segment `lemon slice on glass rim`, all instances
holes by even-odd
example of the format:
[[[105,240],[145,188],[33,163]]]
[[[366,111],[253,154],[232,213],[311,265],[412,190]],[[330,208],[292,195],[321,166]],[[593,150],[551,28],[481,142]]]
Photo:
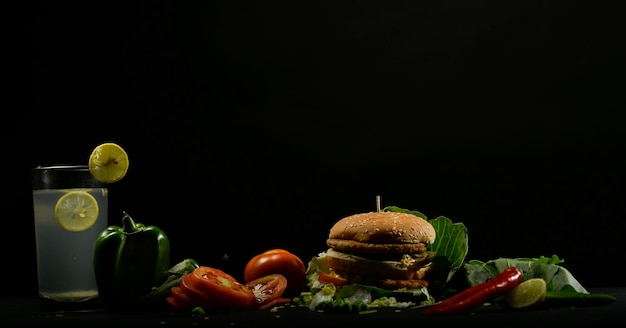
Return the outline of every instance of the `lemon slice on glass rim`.
[[[129,159],[127,153],[122,147],[115,143],[107,142],[108,143],[103,143],[94,148],[89,158],[88,166],[91,173],[98,181],[106,183],[113,183],[118,181],[126,175],[129,167]]]
[[[509,307],[517,309],[527,309],[536,307],[542,304],[545,299],[547,291],[547,284],[543,278],[531,278],[522,282],[507,293],[505,297],[505,302]]]
[[[83,231],[88,229],[95,224],[98,218],[99,210],[97,201],[92,195],[85,191],[70,191],[59,198],[55,207],[55,217],[58,224],[64,229],[68,231],[77,232]]]

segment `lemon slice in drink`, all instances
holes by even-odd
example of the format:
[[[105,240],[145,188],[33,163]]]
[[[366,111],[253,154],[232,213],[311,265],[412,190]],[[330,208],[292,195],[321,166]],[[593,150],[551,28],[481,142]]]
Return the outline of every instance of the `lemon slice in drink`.
[[[89,169],[92,175],[98,180],[105,183],[113,183],[118,181],[126,175],[129,165],[129,159],[127,153],[122,147],[115,143],[103,143],[94,148],[89,158]]]
[[[505,297],[505,302],[509,307],[517,309],[527,309],[536,307],[543,303],[546,297],[547,287],[545,280],[541,278],[531,278],[522,282],[507,293]]]
[[[90,194],[84,191],[71,191],[60,197],[55,206],[55,217],[57,222],[63,229],[74,232],[84,231],[94,225],[97,220],[99,212],[98,204],[95,198]]]

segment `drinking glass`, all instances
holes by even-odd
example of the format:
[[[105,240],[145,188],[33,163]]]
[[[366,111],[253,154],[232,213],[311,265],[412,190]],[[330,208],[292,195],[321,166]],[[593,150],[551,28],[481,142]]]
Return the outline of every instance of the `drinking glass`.
[[[100,182],[92,176],[87,165],[36,166],[32,171],[33,204],[36,245],[38,285],[40,303],[42,310],[96,310],[102,308],[98,293],[93,264],[94,249],[97,236],[108,226],[108,191],[107,184]]]

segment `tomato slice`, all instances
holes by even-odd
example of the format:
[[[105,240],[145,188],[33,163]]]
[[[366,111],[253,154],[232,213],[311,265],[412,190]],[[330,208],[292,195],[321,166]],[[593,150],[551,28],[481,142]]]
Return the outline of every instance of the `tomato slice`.
[[[235,278],[221,270],[215,268],[204,266],[200,266],[183,278],[187,278],[188,285],[192,286],[204,295],[206,300],[210,300],[209,304],[213,304],[218,308],[226,310],[250,310],[255,308],[255,294],[245,285],[238,282]]]
[[[287,279],[281,274],[272,274],[255,279],[246,284],[246,287],[250,289],[255,296],[258,309],[265,309],[279,303],[286,303],[291,301],[291,299],[281,297],[287,287]]]
[[[171,288],[170,292],[170,296],[166,298],[167,302],[173,307],[179,310],[190,310],[195,306],[193,301],[183,292],[180,286],[176,286]]]
[[[180,288],[180,293],[185,297],[178,297],[183,300],[180,302],[187,301],[183,299],[186,297],[192,305],[191,308],[198,306],[202,307],[204,310],[208,310],[213,309],[216,305],[216,300],[199,289],[196,284],[193,280],[191,274],[187,274],[181,279]],[[174,291],[171,292],[174,294]]]
[[[341,277],[334,273],[325,273],[321,272],[318,277],[318,281],[326,283],[331,283],[335,285],[337,287],[343,286],[348,284],[349,282],[348,280],[342,277]]]
[[[166,296],[166,302],[172,307],[177,310],[179,310],[183,311],[188,310],[188,309],[187,305],[182,305],[178,299],[172,296],[168,296],[167,298]]]

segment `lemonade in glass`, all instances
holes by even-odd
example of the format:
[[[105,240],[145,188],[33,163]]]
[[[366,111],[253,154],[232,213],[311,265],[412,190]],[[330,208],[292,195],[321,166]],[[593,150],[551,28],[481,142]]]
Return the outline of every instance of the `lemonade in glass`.
[[[38,284],[42,308],[47,309],[71,310],[76,309],[98,309],[100,305],[93,266],[93,258],[95,243],[98,236],[108,225],[108,188],[106,183],[97,180],[91,173],[87,165],[58,165],[56,166],[41,166],[34,168],[32,173],[34,221],[36,241]]]

